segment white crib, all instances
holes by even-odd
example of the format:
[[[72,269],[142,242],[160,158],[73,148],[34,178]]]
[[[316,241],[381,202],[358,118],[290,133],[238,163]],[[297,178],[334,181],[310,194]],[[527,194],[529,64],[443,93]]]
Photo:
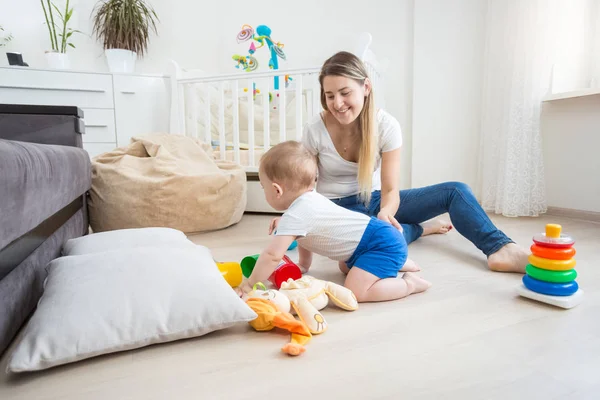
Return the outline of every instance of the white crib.
[[[170,133],[183,134],[197,138],[213,146],[215,158],[232,161],[243,166],[248,174],[248,200],[247,211],[258,212],[275,212],[267,205],[256,179],[260,156],[274,144],[291,139],[299,140],[305,123],[322,110],[318,77],[321,65],[304,69],[272,70],[265,72],[241,72],[233,74],[208,76],[201,70],[184,70],[173,60],[171,66],[171,94]],[[373,38],[368,32],[359,36],[355,52],[365,63],[372,81],[378,107],[384,107],[383,78],[385,64],[378,61],[370,47]],[[279,90],[273,90],[275,78],[279,80]]]

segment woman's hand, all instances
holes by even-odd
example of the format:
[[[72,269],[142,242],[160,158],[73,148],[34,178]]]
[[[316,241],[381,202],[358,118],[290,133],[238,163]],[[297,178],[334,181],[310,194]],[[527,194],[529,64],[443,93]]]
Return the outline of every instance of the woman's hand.
[[[382,211],[378,213],[377,218],[383,221],[385,221],[389,223],[396,228],[401,232],[403,232],[403,229],[400,223],[396,220],[394,216],[384,211]]]
[[[278,225],[279,221],[281,217],[275,217],[271,222],[269,226],[269,235],[271,235],[276,229]]]

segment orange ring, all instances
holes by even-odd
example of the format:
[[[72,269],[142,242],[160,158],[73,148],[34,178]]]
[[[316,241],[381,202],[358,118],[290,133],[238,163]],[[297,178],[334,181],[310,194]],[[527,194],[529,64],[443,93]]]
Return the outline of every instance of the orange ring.
[[[561,260],[569,260],[575,256],[576,252],[574,247],[566,248],[551,248],[545,247],[535,244],[533,244],[530,249],[533,254],[539,257],[548,259]]]

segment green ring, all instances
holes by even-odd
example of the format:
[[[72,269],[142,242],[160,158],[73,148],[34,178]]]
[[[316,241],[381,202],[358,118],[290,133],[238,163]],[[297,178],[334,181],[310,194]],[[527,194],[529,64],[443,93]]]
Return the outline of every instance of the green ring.
[[[530,276],[535,279],[547,282],[556,283],[565,283],[570,282],[575,280],[577,276],[577,273],[575,269],[568,270],[564,271],[553,271],[541,269],[536,267],[529,263],[526,267],[526,274]]]

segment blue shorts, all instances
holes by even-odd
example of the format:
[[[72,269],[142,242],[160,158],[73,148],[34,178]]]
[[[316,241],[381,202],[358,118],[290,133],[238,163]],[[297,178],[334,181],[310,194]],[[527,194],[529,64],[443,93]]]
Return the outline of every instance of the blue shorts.
[[[381,279],[395,277],[406,261],[408,253],[407,244],[403,235],[400,231],[389,223],[372,217],[354,253],[346,262],[347,268],[357,267],[370,273]]]

